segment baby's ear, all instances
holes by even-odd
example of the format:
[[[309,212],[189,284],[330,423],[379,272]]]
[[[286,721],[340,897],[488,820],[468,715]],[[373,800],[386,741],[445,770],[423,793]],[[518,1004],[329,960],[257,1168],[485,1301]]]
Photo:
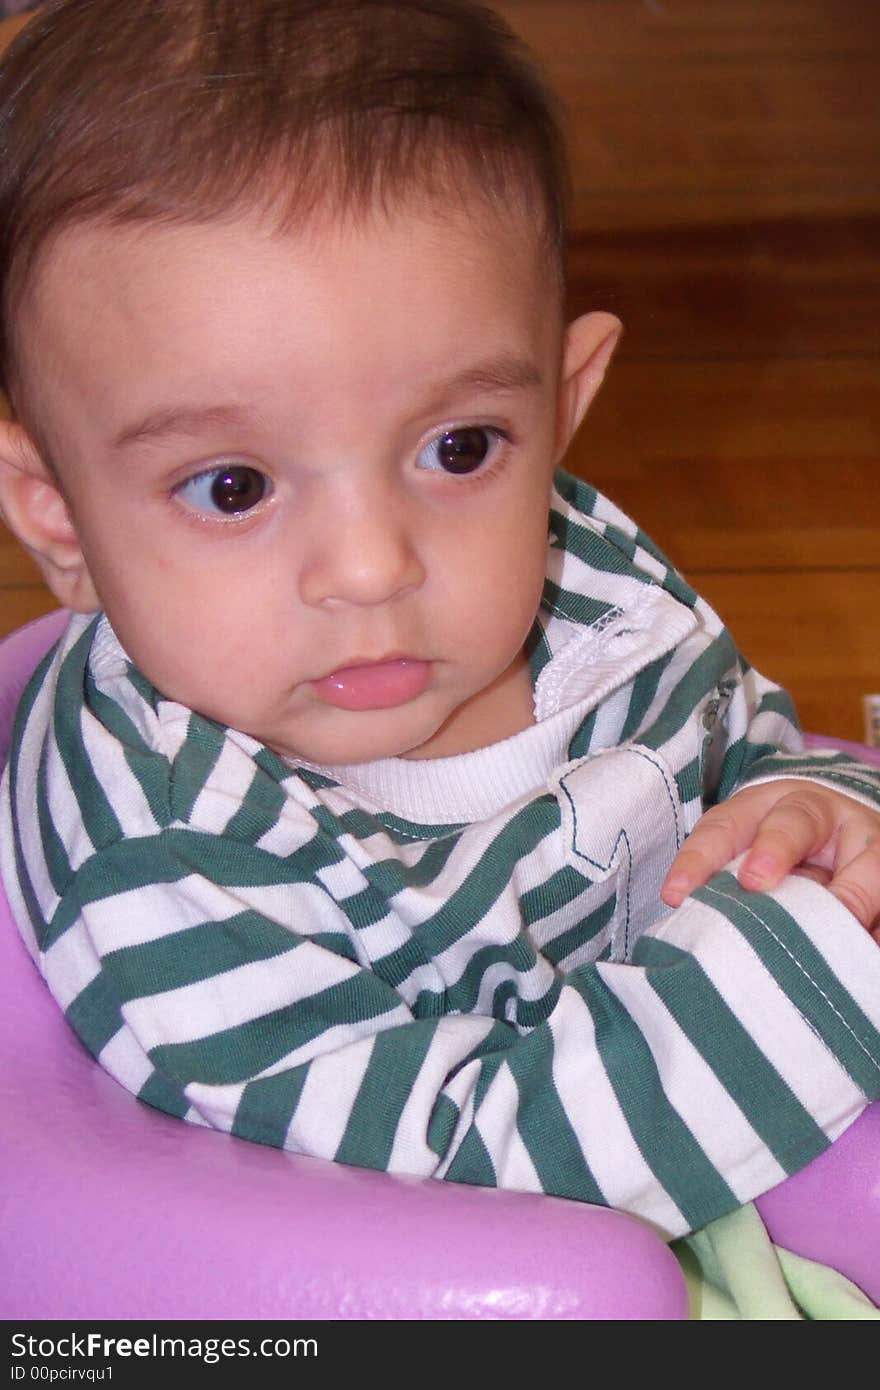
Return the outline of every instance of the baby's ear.
[[[603,381],[605,373],[623,330],[620,320],[607,312],[595,311],[578,317],[569,325],[564,336],[559,405],[556,460],[562,457]]]
[[[0,516],[39,565],[46,582],[63,606],[88,613],[100,607],[66,502],[56,479],[29,435],[18,423],[0,419]]]

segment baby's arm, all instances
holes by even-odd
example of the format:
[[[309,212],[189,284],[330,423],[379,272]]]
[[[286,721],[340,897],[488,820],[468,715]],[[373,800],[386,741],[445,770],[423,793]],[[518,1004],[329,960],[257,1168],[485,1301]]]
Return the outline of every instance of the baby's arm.
[[[677,653],[689,681],[688,662],[715,681],[715,697],[702,707],[705,737],[701,760],[703,813],[674,859],[663,885],[662,900],[675,908],[726,864],[748,851],[738,870],[738,882],[750,890],[773,890],[794,870],[822,881],[867,929],[876,930],[880,921],[880,767],[861,764],[845,753],[829,749],[804,750],[794,707],[786,692],[750,667],[709,605],[697,597],[695,607],[701,619],[701,634]],[[709,637],[715,637],[709,650],[695,659],[692,651]]]
[[[804,752],[794,706],[785,691],[753,670],[741,655],[719,616],[677,573],[657,546],[605,497],[592,498],[593,524],[603,529],[612,546],[627,538],[621,559],[635,557],[639,567],[679,600],[691,606],[698,619],[698,629],[677,648],[637,729],[625,726],[623,736],[669,754],[671,732],[684,731],[689,716],[705,730],[700,752],[672,758],[681,789],[690,795],[692,833],[671,864],[662,892],[663,901],[674,908],[737,855],[750,850],[739,871],[739,883],[751,889],[773,889],[795,868],[823,881],[863,925],[873,928],[880,914],[880,767],[869,767],[833,750]],[[694,810],[704,812],[694,826]]]
[[[826,786],[785,777],[745,788],[704,814],[674,861],[663,886],[663,900],[674,908],[732,859],[749,850],[736,875],[743,886],[754,891],[775,889],[789,873],[807,866],[852,913],[880,941],[880,812]]]

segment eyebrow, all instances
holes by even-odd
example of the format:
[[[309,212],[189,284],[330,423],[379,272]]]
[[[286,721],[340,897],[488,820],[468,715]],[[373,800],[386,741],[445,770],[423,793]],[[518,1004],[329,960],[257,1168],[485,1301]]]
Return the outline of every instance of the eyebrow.
[[[156,439],[170,435],[196,435],[208,428],[238,426],[246,420],[247,414],[238,406],[219,405],[171,407],[153,411],[134,424],[127,426],[116,435],[112,441],[113,449],[123,449],[133,444]]]
[[[464,370],[443,384],[440,392],[451,395],[468,391],[511,391],[542,386],[542,376],[536,365],[527,359],[505,354],[497,358]]]
[[[236,427],[247,423],[250,414],[240,407],[218,404],[205,406],[188,406],[161,408],[151,412],[135,423],[124,428],[112,439],[112,447],[118,451],[134,444],[156,440],[168,436],[196,436],[206,429]],[[438,398],[444,399],[469,392],[484,392],[495,393],[522,390],[542,386],[543,379],[536,365],[527,359],[504,354],[499,357],[467,368],[442,384],[437,393]]]

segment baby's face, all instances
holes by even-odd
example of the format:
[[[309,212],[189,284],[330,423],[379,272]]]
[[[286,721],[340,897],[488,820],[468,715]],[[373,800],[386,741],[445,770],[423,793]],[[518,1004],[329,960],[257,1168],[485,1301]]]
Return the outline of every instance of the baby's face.
[[[458,753],[509,736],[531,721],[530,685],[523,647],[539,605],[545,564],[548,498],[559,447],[560,317],[535,235],[520,225],[462,212],[442,218],[404,212],[356,228],[329,223],[309,235],[276,233],[247,218],[193,226],[74,227],[49,252],[27,306],[21,337],[29,396],[60,477],[97,597],[133,660],[165,695],[263,741],[282,754],[322,763],[356,762],[400,754],[427,757]]]

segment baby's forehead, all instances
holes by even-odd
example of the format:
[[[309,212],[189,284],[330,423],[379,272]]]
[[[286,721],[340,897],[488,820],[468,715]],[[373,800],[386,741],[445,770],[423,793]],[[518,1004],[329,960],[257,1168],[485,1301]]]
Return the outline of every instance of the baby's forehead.
[[[425,268],[431,268],[433,248],[441,255],[451,235],[464,250],[459,260],[464,275],[472,260],[503,268],[515,258],[521,276],[526,273],[551,306],[563,285],[554,257],[548,256],[540,220],[525,209],[500,211],[476,186],[470,191],[459,185],[453,192],[443,191],[430,200],[419,194],[397,200],[392,207],[339,208],[331,206],[300,220],[291,217],[287,202],[257,202],[205,219],[143,218],[77,220],[59,228],[41,249],[15,301],[14,315],[20,330],[20,343],[38,333],[72,298],[62,292],[71,282],[105,284],[109,270],[131,286],[148,270],[172,263],[214,241],[218,228],[228,232],[225,242],[228,264],[253,260],[255,241],[286,248],[293,260],[313,254],[317,249],[355,242],[368,245],[376,262],[399,258],[401,246],[418,239],[424,246],[426,225],[434,228],[434,246],[425,246]],[[448,268],[452,279],[456,267]]]
[[[427,397],[467,377],[474,390],[519,389],[548,380],[562,318],[550,308],[554,288],[538,230],[525,219],[505,218],[477,198],[428,208],[416,204],[298,227],[288,227],[262,209],[200,222],[78,222],[67,227],[46,251],[22,305],[18,344],[23,391],[38,412],[60,423],[87,408],[106,419],[108,434],[123,431],[128,419],[150,414],[150,407],[179,406],[185,390],[197,405],[218,403],[226,389],[252,401],[265,401],[286,381],[305,393],[322,394],[331,376],[345,393],[361,392],[368,381],[391,410],[394,400]],[[131,382],[139,377],[145,385],[139,400]]]

